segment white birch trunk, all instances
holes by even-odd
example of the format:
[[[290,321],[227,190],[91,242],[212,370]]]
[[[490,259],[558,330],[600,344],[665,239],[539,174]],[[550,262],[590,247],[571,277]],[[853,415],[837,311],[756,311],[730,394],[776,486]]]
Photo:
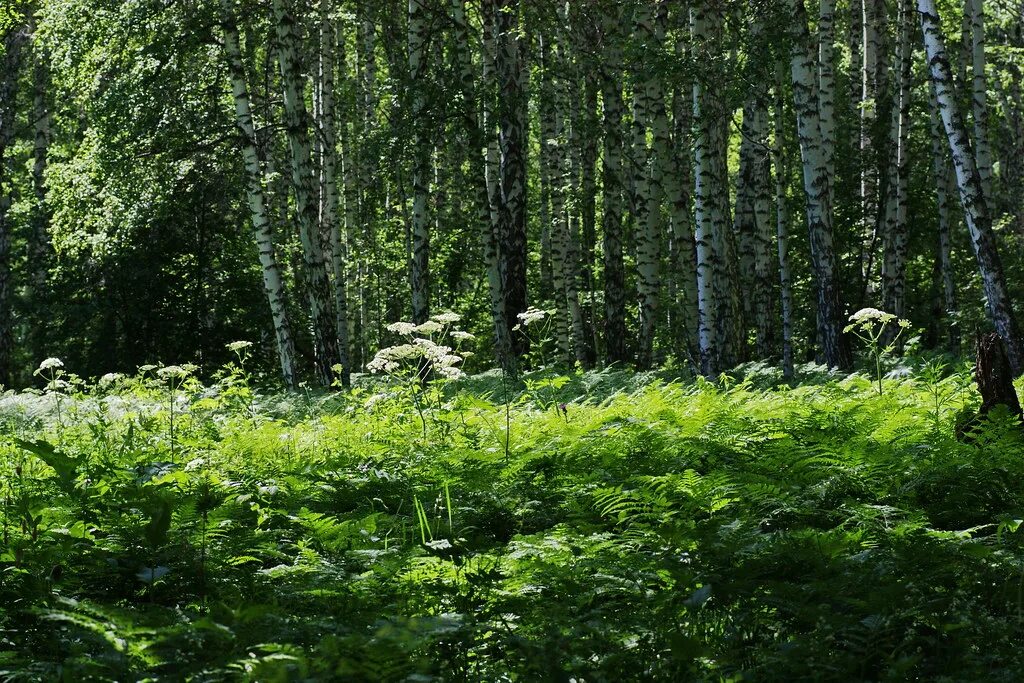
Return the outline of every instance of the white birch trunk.
[[[605,323],[605,358],[608,365],[627,361],[625,314],[625,294],[622,227],[623,201],[626,183],[622,166],[623,150],[623,104],[620,78],[622,57],[617,13],[605,13],[602,29],[603,37],[601,87],[602,87],[604,148],[602,173],[603,177],[603,224]]]
[[[302,244],[306,292],[314,336],[314,362],[317,379],[324,386],[330,386],[335,378],[335,368],[340,362],[332,291],[316,221],[316,194],[311,160],[308,114],[305,103],[305,81],[299,52],[300,42],[296,30],[295,18],[285,0],[274,0],[273,4],[279,53],[287,134],[291,156],[291,177],[293,190],[295,194],[300,240]]]
[[[725,218],[717,195],[724,180],[718,174],[722,166],[716,158],[721,150],[716,141],[719,122],[713,96],[699,78],[693,81],[693,114],[695,125],[694,153],[695,183],[694,202],[695,208],[696,277],[699,320],[698,325],[698,341],[700,372],[710,378],[718,372],[722,341],[718,332],[719,295],[715,283],[718,257],[716,243],[724,228]],[[698,5],[690,9],[690,31],[695,49],[706,48],[706,44],[714,39],[709,35],[712,28],[704,6]]]
[[[269,303],[280,367],[286,387],[294,387],[297,383],[294,342],[287,310],[287,298],[280,266],[276,257],[271,221],[268,213],[250,101],[241,51],[233,0],[223,0],[224,49],[233,93],[236,125],[240,134],[240,142],[246,175],[246,194],[256,246],[261,266],[265,293]]]
[[[803,0],[787,0],[793,14],[791,72],[802,162],[806,209],[812,268],[815,277],[818,309],[818,333],[824,360],[831,367],[847,368],[851,360],[842,333],[843,324],[837,270],[837,260],[833,245],[832,218],[829,189],[832,179],[828,174],[821,132],[815,73],[815,58],[811,43]]]
[[[953,160],[961,202],[986,295],[989,317],[1005,346],[1013,372],[1018,376],[1024,369],[1024,347],[1005,281],[988,207],[964,122],[957,105],[950,67],[941,30],[941,22],[934,0],[917,0],[917,8],[920,16],[923,39],[928,58],[931,80],[934,85],[936,99]]]
[[[794,374],[793,347],[792,340],[793,328],[792,275],[789,253],[789,227],[790,219],[787,202],[785,156],[784,97],[783,92],[785,72],[780,63],[776,80],[774,123],[774,138],[772,144],[772,155],[774,168],[776,216],[777,251],[779,271],[781,318],[782,326],[782,366],[784,378],[791,379]]]
[[[337,37],[330,15],[330,0],[320,0],[320,46],[318,64],[316,101],[320,107],[315,118],[317,129],[317,138],[320,142],[318,162],[320,199],[319,206],[319,230],[330,261],[334,299],[335,331],[338,342],[338,356],[341,369],[339,376],[343,386],[350,386],[351,365],[350,358],[347,289],[347,272],[341,222],[337,211],[340,203],[337,173],[337,147],[336,108],[334,95]]]
[[[637,290],[639,301],[639,328],[637,358],[638,368],[645,369],[650,368],[654,360],[654,344],[661,286],[660,270],[662,233],[661,199],[663,195],[663,167],[657,163],[658,156],[667,154],[668,150],[647,149],[647,133],[651,125],[652,99],[662,100],[660,80],[652,68],[641,66],[634,74],[634,154],[640,166],[637,170]],[[645,1],[636,8],[634,33],[640,43],[650,50],[660,50],[658,31],[655,26],[654,7]]]
[[[936,200],[938,216],[938,257],[945,315],[948,328],[948,341],[952,349],[959,349],[959,332],[957,322],[957,298],[951,258],[951,244],[952,222],[950,202],[956,191],[955,181],[950,169],[939,110],[935,95],[934,83],[929,88],[931,105],[930,128],[930,136],[936,191]]]
[[[985,43],[985,23],[984,0],[966,0],[969,6],[970,19],[972,88],[971,107],[973,121],[975,158],[983,192],[990,209],[994,208],[994,201],[992,181],[993,175],[993,156],[989,135],[989,114],[987,100],[987,89]]]

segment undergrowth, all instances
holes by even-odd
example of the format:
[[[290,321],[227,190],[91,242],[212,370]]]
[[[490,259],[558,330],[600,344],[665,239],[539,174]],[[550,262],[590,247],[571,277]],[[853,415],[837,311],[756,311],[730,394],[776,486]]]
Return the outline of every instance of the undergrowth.
[[[965,443],[953,437],[957,413],[976,400],[967,377],[933,366],[887,379],[882,396],[870,375],[821,376],[792,387],[758,370],[714,384],[609,371],[564,377],[536,372],[511,395],[495,373],[453,381],[425,407],[387,381],[366,378],[347,394],[263,394],[237,366],[209,387],[182,372],[148,369],[136,378],[109,377],[94,387],[73,378],[40,394],[5,395],[0,401],[3,547],[0,551],[0,680],[165,680],[218,681],[380,680],[595,681],[652,680],[1019,680],[1024,669],[1024,547],[1018,530],[1024,515],[1024,441],[1011,418],[997,413]]]

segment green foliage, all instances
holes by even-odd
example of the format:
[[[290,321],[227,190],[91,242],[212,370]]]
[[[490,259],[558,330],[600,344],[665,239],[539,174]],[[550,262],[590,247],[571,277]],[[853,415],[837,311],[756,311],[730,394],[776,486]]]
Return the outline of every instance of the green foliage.
[[[0,446],[3,547],[0,551],[0,680],[796,680],[1015,680],[1021,667],[1024,487],[1024,440],[1016,423],[995,414],[966,445],[953,437],[956,413],[976,400],[962,376],[935,362],[879,392],[859,374],[773,387],[753,370],[743,379],[683,384],[617,371],[562,376],[533,372],[507,403],[514,432],[505,460],[505,405],[495,376],[457,378],[438,387],[438,397],[418,406],[400,378],[364,381],[348,395],[265,395],[249,387],[243,345],[216,385],[155,367],[65,394],[8,395],[0,408],[7,438]],[[421,409],[430,425],[447,424],[423,435]]]

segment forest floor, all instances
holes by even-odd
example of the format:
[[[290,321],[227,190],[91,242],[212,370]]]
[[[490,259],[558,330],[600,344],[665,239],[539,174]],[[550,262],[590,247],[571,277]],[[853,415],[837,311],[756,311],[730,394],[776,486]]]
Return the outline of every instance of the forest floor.
[[[793,387],[756,368],[748,380],[714,385],[619,372],[531,376],[506,406],[501,381],[494,374],[457,381],[436,394],[369,382],[346,394],[260,394],[237,371],[211,387],[183,379],[173,392],[155,377],[116,379],[72,395],[6,395],[0,402],[3,545],[0,549],[0,680],[221,681],[377,680],[568,681],[689,680],[1020,680],[1024,670],[1024,533],[1024,439],[1013,420],[997,414],[966,443],[954,437],[956,414],[976,400],[968,373],[942,372],[935,365],[885,381],[883,395],[866,375],[808,377]]]

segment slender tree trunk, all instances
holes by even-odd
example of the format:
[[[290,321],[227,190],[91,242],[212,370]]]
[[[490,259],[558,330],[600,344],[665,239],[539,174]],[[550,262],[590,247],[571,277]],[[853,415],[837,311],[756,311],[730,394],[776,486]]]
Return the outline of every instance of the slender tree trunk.
[[[555,83],[556,73],[556,54],[551,36],[543,36],[541,40],[542,79],[540,103],[541,145],[540,172],[546,186],[542,198],[541,216],[542,224],[549,224],[551,282],[554,305],[554,330],[558,361],[568,367],[572,362],[572,351],[570,342],[568,301],[565,296],[566,278],[566,243],[562,238],[565,231],[566,211],[563,190],[564,122]]]
[[[931,107],[930,134],[936,190],[936,198],[938,214],[938,265],[943,297],[943,309],[948,328],[948,342],[951,349],[958,350],[960,344],[956,313],[958,308],[951,256],[951,217],[950,202],[957,189],[949,165],[939,109],[935,96],[934,83],[929,86]]]
[[[1018,376],[1024,369],[1024,347],[1005,281],[988,207],[964,122],[957,106],[950,67],[941,30],[941,22],[934,0],[917,0],[917,8],[920,16],[923,39],[928,58],[931,78],[935,88],[936,99],[951,152],[956,173],[960,198],[983,283],[989,316],[1005,346],[1013,372]]]
[[[317,379],[324,386],[330,386],[335,376],[335,366],[340,363],[333,296],[316,220],[316,195],[310,153],[309,124],[305,100],[305,81],[299,52],[300,46],[294,15],[284,0],[273,0],[280,63],[287,134],[291,155],[291,171],[306,278],[305,284],[314,337],[314,361]]]
[[[320,143],[318,160],[319,180],[319,230],[330,261],[334,299],[335,331],[338,342],[338,356],[341,367],[339,378],[343,386],[350,386],[351,365],[349,343],[348,312],[345,253],[341,230],[341,221],[338,216],[339,196],[337,176],[337,140],[335,92],[335,76],[337,36],[330,14],[330,0],[320,0],[320,18],[318,71],[316,80],[317,90],[315,101],[319,107],[315,117],[317,137]]]
[[[605,359],[608,364],[627,362],[625,314],[625,276],[623,258],[622,216],[625,185],[622,165],[623,147],[623,106],[620,76],[622,59],[617,13],[609,12],[603,16],[602,87],[604,134],[603,175],[603,227],[605,320]]]
[[[555,298],[560,302],[564,300],[572,339],[572,358],[585,368],[588,364],[588,355],[584,316],[579,297],[578,284],[578,255],[576,230],[571,226],[570,216],[575,214],[572,165],[568,150],[579,149],[573,124],[578,118],[578,112],[574,117],[570,105],[572,94],[572,69],[568,35],[569,17],[564,4],[559,9],[559,30],[554,47],[554,94],[556,139],[558,143],[555,150],[555,174],[552,192],[554,221],[552,225],[554,242],[557,246],[558,253],[553,260],[555,276],[561,271],[561,287],[555,287]]]
[[[701,373],[711,378],[719,371],[725,354],[725,322],[719,319],[729,309],[725,300],[729,295],[724,286],[728,267],[722,262],[729,257],[725,242],[728,238],[727,208],[721,200],[723,192],[727,192],[726,163],[722,156],[726,152],[722,138],[725,113],[720,98],[708,88],[703,78],[693,81],[693,114],[695,125],[694,155],[695,159],[695,226],[697,291],[699,312],[698,339]],[[720,23],[709,7],[699,3],[690,8],[690,30],[697,57],[711,63],[720,57]]]
[[[863,38],[861,83],[860,154],[861,170],[860,197],[861,201],[864,251],[862,278],[864,285],[864,294],[870,294],[876,286],[874,268],[880,218],[880,186],[879,169],[884,150],[883,140],[888,139],[888,77],[886,0],[862,0],[863,14],[862,18]]]
[[[785,110],[783,89],[785,80],[785,71],[780,61],[776,82],[774,122],[774,138],[772,146],[772,156],[775,169],[775,189],[777,248],[779,271],[781,315],[782,323],[782,366],[784,378],[791,379],[794,374],[793,347],[792,343],[793,323],[792,274],[789,256],[789,227],[790,219],[787,200],[786,181],[787,176],[784,153],[785,147]]]
[[[660,78],[650,67],[641,65],[634,73],[634,153],[639,164],[637,180],[638,209],[637,220],[637,290],[639,301],[639,329],[637,355],[637,366],[642,369],[650,368],[654,360],[654,348],[661,284],[660,269],[661,263],[662,225],[661,200],[664,195],[664,163],[659,163],[659,158],[671,153],[668,148],[655,147],[648,150],[647,133],[652,126],[652,112],[657,106],[664,113],[663,93]],[[645,47],[645,51],[656,53],[660,50],[663,31],[656,27],[655,22],[664,20],[655,16],[654,7],[645,1],[636,8],[634,33],[639,43]],[[667,137],[667,118],[662,114],[662,135]]]
[[[421,324],[429,318],[430,288],[430,224],[427,209],[429,185],[431,146],[427,116],[426,50],[429,28],[426,0],[408,0],[408,57],[410,97],[411,101],[410,122],[413,131],[412,206],[412,255],[410,267],[412,298],[412,318],[414,323]]]
[[[494,76],[493,2],[485,1],[482,6],[484,31],[483,52],[484,73],[483,77],[482,116],[477,113],[476,77],[472,57],[469,29],[466,18],[465,0],[452,0],[451,7],[463,102],[463,114],[472,144],[472,157],[470,161],[470,173],[473,180],[477,222],[482,244],[489,291],[494,335],[495,356],[499,366],[509,371],[514,370],[514,360],[511,353],[511,336],[506,321],[496,229],[496,214],[492,214],[492,197],[488,182],[489,166],[497,167],[497,154],[491,159],[492,147],[496,149],[496,136],[492,135],[493,107],[491,96]],[[491,170],[492,178],[496,170]]]
[[[892,109],[891,146],[893,152],[888,173],[888,191],[886,200],[884,254],[882,273],[884,309],[902,318],[906,316],[906,271],[909,237],[909,227],[907,219],[910,170],[908,148],[910,137],[910,114],[912,75],[912,35],[915,24],[912,0],[900,0],[897,68],[899,80],[897,106]]]
[[[512,339],[514,355],[521,356],[529,349],[529,339],[519,328],[518,315],[527,309],[526,156],[527,134],[527,72],[525,67],[519,17],[520,7],[519,0],[497,0],[495,72],[498,84],[499,166],[499,194],[498,229],[506,320]]]
[[[976,164],[980,179],[983,193],[991,211],[995,206],[992,186],[993,170],[993,157],[989,135],[989,117],[987,101],[986,59],[985,52],[985,25],[984,0],[966,0],[969,9],[970,21],[972,78],[971,103],[974,131],[974,144]]]
[[[585,297],[585,330],[587,342],[587,361],[584,367],[592,367],[596,361],[599,347],[597,332],[597,322],[598,318],[596,280],[594,271],[596,255],[597,225],[596,199],[597,193],[596,170],[600,125],[597,112],[599,88],[598,77],[589,69],[584,76],[584,105],[580,127],[581,161],[581,187],[580,194],[581,238],[580,279]]]
[[[803,0],[788,0],[794,16],[792,27],[793,41],[791,68],[802,162],[808,229],[812,267],[816,282],[820,342],[825,362],[831,367],[847,368],[850,363],[850,355],[844,339],[836,256],[833,245],[832,212],[829,203],[831,178],[828,173],[820,124],[820,116],[815,81],[815,59],[811,43]]]
[[[235,122],[240,134],[240,142],[246,175],[246,193],[253,229],[254,237],[261,265],[264,287],[271,313],[279,361],[284,382],[289,387],[294,387],[297,382],[294,345],[288,313],[287,297],[280,265],[277,261],[270,216],[268,212],[251,106],[241,50],[233,0],[223,0],[224,47],[235,107]]]
[[[675,333],[676,347],[682,355],[690,360],[693,367],[698,369],[700,354],[698,340],[699,315],[698,306],[696,248],[691,208],[691,191],[693,184],[691,173],[691,161],[694,157],[691,141],[693,118],[693,85],[685,81],[676,87],[673,98],[673,152],[670,156],[671,171],[667,192],[670,203],[671,237],[669,248],[670,278],[670,301],[677,302],[672,311],[671,328]],[[678,57],[685,58],[689,49],[686,29],[679,31],[675,48]],[[688,9],[684,6],[679,12],[683,27],[689,24]]]
[[[819,7],[818,38],[818,77],[819,87],[818,94],[820,117],[820,124],[826,170],[830,179],[835,179],[835,157],[836,135],[835,110],[835,0],[820,0]],[[835,206],[834,183],[829,183],[830,205]]]
[[[763,359],[771,356],[773,285],[772,281],[773,237],[774,227],[770,219],[771,189],[768,113],[769,97],[767,87],[772,75],[768,69],[752,66],[751,83],[744,106],[741,133],[740,164],[737,182],[734,230],[740,241],[740,279],[743,293],[744,317],[748,323],[753,322],[756,330],[756,357]],[[755,18],[750,29],[750,50],[769,51],[760,21]]]

